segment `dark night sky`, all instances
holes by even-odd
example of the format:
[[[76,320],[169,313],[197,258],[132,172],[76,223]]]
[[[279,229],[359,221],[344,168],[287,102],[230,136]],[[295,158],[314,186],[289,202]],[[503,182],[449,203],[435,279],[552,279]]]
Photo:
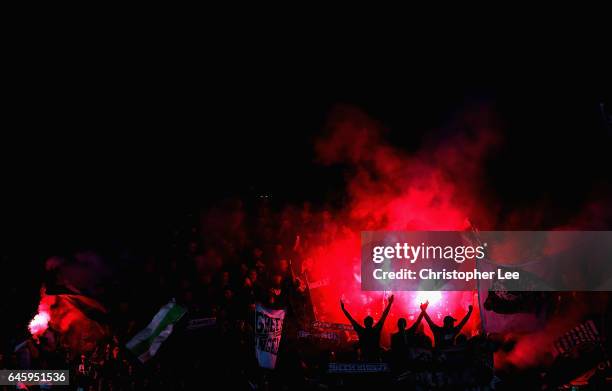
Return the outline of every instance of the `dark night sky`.
[[[155,237],[165,237],[186,213],[226,196],[266,192],[281,200],[321,199],[342,186],[342,167],[323,167],[313,162],[313,140],[320,134],[330,110],[337,104],[349,104],[359,107],[390,130],[389,137],[398,147],[413,151],[424,136],[445,137],[438,130],[463,111],[485,103],[499,115],[506,145],[487,167],[491,186],[501,199],[511,203],[528,203],[549,194],[559,194],[559,208],[572,208],[595,183],[609,182],[611,136],[602,125],[598,103],[607,98],[607,85],[595,74],[579,74],[566,79],[546,69],[528,69],[522,74],[505,74],[480,68],[448,70],[444,68],[405,70],[338,68],[304,71],[280,70],[276,67],[232,68],[222,71],[148,69],[115,65],[93,72],[75,68],[60,75],[45,71],[38,73],[14,95],[10,108],[15,116],[14,129],[2,144],[3,187],[3,237],[8,238],[6,252],[34,251],[42,253],[89,244],[104,246],[113,241],[144,243]]]

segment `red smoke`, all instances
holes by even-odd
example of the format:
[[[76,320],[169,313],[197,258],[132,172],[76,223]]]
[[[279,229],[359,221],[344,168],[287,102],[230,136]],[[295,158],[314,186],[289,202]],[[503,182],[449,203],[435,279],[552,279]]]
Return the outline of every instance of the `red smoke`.
[[[360,232],[364,230],[463,230],[469,227],[470,220],[488,224],[489,218],[480,186],[484,159],[497,143],[498,137],[490,126],[490,118],[486,115],[476,115],[457,125],[466,130],[449,137],[440,143],[429,143],[418,152],[408,154],[384,141],[382,127],[360,111],[347,107],[341,107],[332,114],[328,128],[329,133],[315,145],[320,162],[324,164],[343,164],[348,168],[346,201],[341,210],[325,214],[323,232],[317,233],[317,243],[308,243],[306,256],[310,264],[311,282],[331,276],[331,284],[312,290],[311,294],[318,318],[328,321],[347,322],[339,308],[339,299],[343,297],[349,310],[358,320],[370,314],[376,318],[383,312],[385,294],[381,292],[362,292],[360,284]],[[450,313],[458,319],[464,315],[470,303],[478,308],[473,292],[443,292],[440,300],[430,306],[430,313],[435,321]],[[418,292],[395,292],[396,300],[385,329],[391,332],[398,317],[411,318],[418,314]],[[480,319],[476,310],[464,332],[469,333],[477,327]]]
[[[101,304],[90,298],[80,295],[69,295],[65,294],[55,295],[46,295],[43,290],[38,312],[31,321],[28,328],[33,337],[37,339],[49,329],[56,335],[61,346],[68,349],[72,352],[89,352],[94,350],[98,341],[108,335],[108,326],[91,319],[88,314],[94,312],[105,314],[106,310]]]
[[[313,282],[330,277],[330,284],[311,290],[311,296],[319,320],[347,323],[339,307],[339,299],[343,298],[349,311],[358,321],[371,314],[377,320],[384,307],[387,292],[363,292],[360,285],[360,230],[465,230],[472,221],[480,230],[511,229],[544,229],[543,219],[550,210],[546,204],[538,203],[528,208],[508,210],[502,222],[496,219],[501,206],[487,191],[483,177],[486,160],[495,150],[501,138],[495,130],[497,125],[486,111],[468,115],[450,126],[459,130],[441,141],[426,140],[421,148],[413,153],[407,153],[384,141],[384,128],[359,111],[348,107],[341,107],[333,113],[329,122],[328,134],[317,143],[316,148],[320,163],[345,165],[347,194],[341,209],[323,214],[323,231],[315,233],[317,240],[304,247]],[[571,310],[561,310],[546,322],[542,330],[521,335],[507,334],[504,338],[515,343],[511,350],[496,352],[495,367],[530,367],[551,362],[550,351],[554,340],[584,320],[584,316],[590,313],[604,313],[608,294],[574,294],[568,300]],[[459,320],[466,313],[468,304],[474,305],[475,311],[463,332],[469,335],[479,329],[480,319],[477,292],[442,292],[441,299],[429,305],[429,313],[436,322],[441,323],[442,317],[450,314]],[[611,215],[608,203],[595,194],[562,229],[606,229]],[[387,334],[395,329],[396,318],[405,317],[411,322],[419,313],[418,303],[425,294],[417,292],[394,292],[396,300],[385,327]]]
[[[85,296],[60,294],[61,295],[43,295],[39,305],[39,312],[30,323],[30,331],[34,337],[40,336],[49,328],[55,333],[61,346],[73,352],[90,352],[94,350],[98,341],[109,335],[108,326],[90,318],[88,313],[97,312],[105,315],[106,310],[101,304],[94,300]]]
[[[63,347],[74,353],[91,351],[95,348],[98,341],[108,335],[109,329],[105,322],[99,320],[104,319],[108,310],[96,300],[80,293],[89,289],[95,291],[106,274],[106,269],[100,257],[92,253],[77,253],[73,262],[69,262],[62,258],[56,257],[49,258],[45,263],[46,272],[54,272],[57,276],[50,289],[45,285],[40,289],[41,297],[38,308],[38,312],[30,322],[28,328],[33,337],[38,340],[48,330],[55,335],[52,341],[57,341]],[[57,282],[61,282],[61,291],[71,290],[75,294],[53,294]]]

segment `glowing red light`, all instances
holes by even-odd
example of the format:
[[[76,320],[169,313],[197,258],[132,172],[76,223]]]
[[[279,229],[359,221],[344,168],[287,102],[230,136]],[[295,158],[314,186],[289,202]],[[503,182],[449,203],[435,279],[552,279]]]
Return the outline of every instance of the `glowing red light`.
[[[439,291],[420,291],[416,293],[414,301],[414,305],[419,305],[422,303],[429,302],[429,306],[435,306],[437,302],[439,302],[442,297],[442,293]]]

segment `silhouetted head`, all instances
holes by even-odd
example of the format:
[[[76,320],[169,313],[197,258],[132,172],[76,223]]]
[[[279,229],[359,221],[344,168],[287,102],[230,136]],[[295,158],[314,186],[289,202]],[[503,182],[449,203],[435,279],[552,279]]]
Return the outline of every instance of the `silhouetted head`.
[[[456,320],[456,319],[452,318],[454,317],[449,316],[445,316],[444,321],[444,327],[450,328],[453,327]]]
[[[372,328],[374,321],[372,317],[370,316],[368,316],[364,318],[364,326],[367,328]]]
[[[407,322],[405,318],[399,318],[397,322],[398,329],[400,330],[404,330],[406,328],[407,324]]]

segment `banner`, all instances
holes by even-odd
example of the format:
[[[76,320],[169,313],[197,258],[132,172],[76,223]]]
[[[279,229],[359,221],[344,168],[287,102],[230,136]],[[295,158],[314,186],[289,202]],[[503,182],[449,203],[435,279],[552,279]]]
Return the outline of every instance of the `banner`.
[[[385,373],[390,372],[389,364],[385,363],[343,363],[333,362],[328,364],[328,373],[337,374],[352,374],[375,373]]]
[[[192,331],[201,329],[206,328],[211,328],[216,326],[217,325],[217,321],[216,317],[208,317],[206,318],[198,318],[189,320],[186,327],[187,330]]]
[[[313,322],[312,323],[312,328],[317,328],[335,330],[339,330],[353,332],[354,330],[353,326],[349,324],[337,323],[323,322],[319,321],[315,321]]]
[[[265,308],[257,303],[255,318],[255,342],[256,356],[260,367],[271,369],[275,368],[278,351],[280,344],[285,313],[285,309],[276,310],[272,310]]]
[[[334,332],[327,332],[315,333],[303,330],[299,330],[297,334],[298,339],[320,340],[323,341],[339,342],[340,340],[339,335]]]

